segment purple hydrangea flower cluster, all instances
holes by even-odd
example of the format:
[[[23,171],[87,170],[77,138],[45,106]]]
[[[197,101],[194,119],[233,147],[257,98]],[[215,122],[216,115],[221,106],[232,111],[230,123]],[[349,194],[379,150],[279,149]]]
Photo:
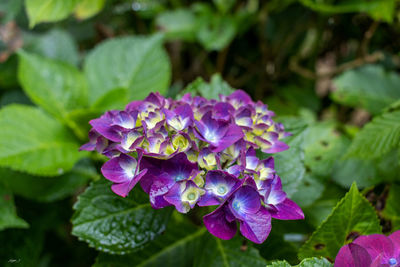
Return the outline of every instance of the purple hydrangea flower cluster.
[[[387,236],[380,234],[375,234],[358,237],[355,241],[342,247],[339,251],[336,257],[334,267],[346,267],[379,266],[384,266],[391,267],[400,266],[400,230],[393,233],[387,237]]]
[[[145,100],[130,102],[123,111],[115,110],[107,112],[99,118],[90,121],[92,128],[89,133],[90,142],[82,146],[82,150],[96,150],[111,159],[102,166],[102,174],[113,183],[111,190],[125,198],[138,182],[144,191],[148,194],[152,207],[157,209],[173,205],[180,213],[186,213],[197,205],[202,207],[207,206],[219,206],[217,209],[203,218],[205,226],[214,235],[222,239],[230,239],[236,234],[238,221],[242,235],[252,241],[261,244],[267,237],[271,229],[271,218],[286,220],[304,219],[303,213],[296,203],[290,200],[282,189],[281,181],[274,169],[274,161],[272,157],[261,161],[256,155],[256,149],[271,154],[286,150],[288,146],[280,140],[288,135],[282,125],[271,120],[275,113],[268,110],[266,105],[261,102],[254,103],[245,92],[238,90],[228,96],[220,96],[219,100],[208,100],[199,96],[184,95],[180,100],[167,99],[156,93],[151,93]]]

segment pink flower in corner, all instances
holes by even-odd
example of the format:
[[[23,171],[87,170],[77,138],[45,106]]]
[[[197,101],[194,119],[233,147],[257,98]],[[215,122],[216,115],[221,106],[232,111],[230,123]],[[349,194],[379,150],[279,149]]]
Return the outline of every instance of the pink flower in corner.
[[[334,266],[337,267],[369,267],[367,266],[376,267],[380,266],[391,267],[400,266],[400,230],[388,236],[380,234],[375,234],[358,237],[355,241],[342,247],[337,255]]]

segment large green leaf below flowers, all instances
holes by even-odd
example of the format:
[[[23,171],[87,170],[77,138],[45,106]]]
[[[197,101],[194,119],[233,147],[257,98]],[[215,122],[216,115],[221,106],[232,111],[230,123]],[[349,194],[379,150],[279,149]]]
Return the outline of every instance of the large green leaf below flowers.
[[[111,255],[107,253],[100,253],[96,260],[94,267],[126,267],[135,266],[140,267],[163,266],[167,267],[184,266],[192,267],[194,258],[196,246],[203,235],[208,234],[204,227],[199,228],[185,218],[180,214],[176,212],[172,217],[165,232],[147,245],[146,247],[136,252],[124,255]]]
[[[361,194],[354,183],[349,192],[339,202],[328,217],[317,229],[303,246],[299,249],[299,258],[302,259],[315,256],[322,256],[334,260],[340,248],[348,243],[352,242],[354,238],[360,235],[365,235],[382,232],[379,220],[374,209],[368,201]]]
[[[124,254],[133,252],[141,248],[149,242],[153,240],[165,230],[172,209],[166,208],[158,210],[152,208],[149,202],[148,196],[137,186],[130,194],[127,198],[122,198],[111,191],[110,186],[112,184],[103,179],[91,184],[84,193],[79,196],[78,201],[74,206],[75,213],[72,219],[73,228],[71,233],[76,236],[81,240],[86,241],[90,246],[102,251],[114,254]]]

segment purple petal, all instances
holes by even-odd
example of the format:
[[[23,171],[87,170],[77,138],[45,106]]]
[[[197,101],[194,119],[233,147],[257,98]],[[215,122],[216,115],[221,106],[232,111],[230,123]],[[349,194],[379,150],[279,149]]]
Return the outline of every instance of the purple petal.
[[[133,101],[129,103],[125,108],[125,109],[127,112],[138,111],[139,107],[145,102],[143,101]]]
[[[276,219],[285,220],[295,220],[304,219],[304,214],[300,207],[294,202],[287,198],[280,204],[273,206],[276,208],[277,212],[271,213],[272,217]]]
[[[197,127],[197,131],[195,131],[196,137],[215,146],[218,146],[227,132],[228,130],[228,124],[227,122],[219,121],[212,119],[211,114],[211,112],[207,112],[202,118],[201,121],[195,121],[195,123]],[[214,151],[217,152],[221,151],[224,149],[222,149],[218,151]],[[225,148],[228,147],[227,145]]]
[[[221,120],[229,121],[230,120],[232,115],[235,110],[233,106],[228,103],[220,102],[214,106],[214,107],[212,111],[212,116],[214,119]]]
[[[227,148],[236,142],[243,138],[244,134],[242,130],[239,126],[232,124],[227,128],[226,133],[223,137],[223,138],[219,140],[219,142],[212,144],[215,146],[212,149],[213,152],[220,152]]]
[[[104,115],[101,117],[97,119],[92,120],[89,122],[92,127],[100,134],[110,140],[115,142],[119,142],[121,139],[120,131],[114,127],[111,126],[112,121],[110,117],[111,116],[109,112]]]
[[[118,183],[127,182],[131,180],[135,176],[137,169],[137,163],[136,159],[130,156],[123,154],[119,156],[108,161],[102,166],[101,170],[104,176],[109,180]]]
[[[185,188],[185,184],[181,182],[182,183],[175,183],[164,197],[163,197],[166,202],[170,204],[174,205],[177,210],[182,213],[186,213],[188,211],[185,207],[181,199],[182,194]]]
[[[136,123],[136,119],[138,114],[137,112],[133,112],[129,113],[125,111],[120,111],[113,117],[111,125],[112,126],[116,125],[122,127],[126,129],[132,129],[135,127]]]
[[[121,154],[120,156],[112,159],[108,161],[102,166],[101,170],[104,176],[109,180],[120,185],[113,185],[112,188],[114,192],[121,196],[126,197],[139,180],[146,174],[147,170],[143,170],[138,173],[138,166],[136,159],[125,154]]]
[[[240,230],[243,236],[255,243],[261,244],[266,240],[271,230],[271,216],[269,212],[262,206],[257,213],[253,214],[248,214],[244,220],[240,222]]]
[[[226,218],[226,212],[230,212],[227,210],[225,205],[221,205],[221,206],[211,213],[203,217],[203,221],[205,226],[210,233],[217,237],[221,239],[228,240],[234,237],[236,233],[237,229],[236,222],[234,221],[229,222]]]
[[[111,187],[112,191],[117,194],[123,197],[126,197],[133,188],[140,180],[142,177],[147,171],[148,170],[144,170],[140,172],[131,180],[132,181],[122,183],[114,184]]]
[[[154,179],[149,191],[149,196],[150,202],[153,208],[158,209],[163,208],[170,205],[170,203],[164,200],[164,195],[167,194],[170,189],[175,185],[176,185],[174,181],[170,179],[168,175],[166,174],[162,174],[164,175],[159,176]]]
[[[262,149],[263,152],[265,153],[269,153],[269,154],[281,152],[286,150],[289,149],[289,146],[285,143],[281,141],[277,140],[275,140],[271,147],[266,149]]]
[[[282,190],[282,186],[280,177],[276,176],[273,180],[267,180],[263,181],[259,184],[260,188],[260,193],[264,196],[264,200],[265,204],[270,205],[275,205],[275,206],[282,202],[286,199],[286,193]]]

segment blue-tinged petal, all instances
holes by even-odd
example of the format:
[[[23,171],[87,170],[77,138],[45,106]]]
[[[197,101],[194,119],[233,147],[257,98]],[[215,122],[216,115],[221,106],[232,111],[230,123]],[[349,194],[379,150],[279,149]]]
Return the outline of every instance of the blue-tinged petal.
[[[204,187],[206,191],[205,195],[201,199],[198,203],[199,206],[205,206],[218,205],[224,202],[241,184],[241,180],[235,177],[224,171],[215,170],[213,171],[209,171],[206,176],[206,181]]]
[[[261,205],[260,196],[256,190],[252,186],[246,185],[241,187],[234,193],[232,197],[229,201],[229,207],[231,211],[237,219],[242,220],[249,214],[254,214],[260,209]]]

